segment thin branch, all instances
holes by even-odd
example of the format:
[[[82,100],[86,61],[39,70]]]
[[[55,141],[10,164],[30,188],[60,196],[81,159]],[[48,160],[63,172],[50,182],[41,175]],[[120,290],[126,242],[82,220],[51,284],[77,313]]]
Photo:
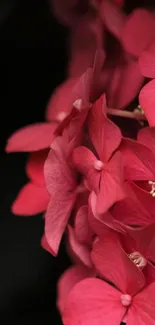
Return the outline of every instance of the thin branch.
[[[145,121],[146,119],[145,115],[142,113],[135,113],[128,111],[115,109],[109,108],[107,110],[107,114],[109,115],[118,116],[126,118],[135,119],[141,121]]]

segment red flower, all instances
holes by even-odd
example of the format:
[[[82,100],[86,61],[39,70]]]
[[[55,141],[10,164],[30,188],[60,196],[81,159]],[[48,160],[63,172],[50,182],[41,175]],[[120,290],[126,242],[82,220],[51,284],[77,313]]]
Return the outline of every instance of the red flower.
[[[115,152],[119,145],[121,141],[121,134],[119,128],[112,123],[105,115],[104,108],[105,110],[105,98],[101,97],[93,106],[91,110],[88,123],[89,127],[89,133],[96,152],[97,153],[97,157],[87,148],[83,146],[75,149],[73,153],[73,162],[80,172],[84,175],[88,185],[90,189],[95,191],[97,195],[97,213],[102,214],[108,210],[115,202],[120,200],[124,198],[125,194],[123,188],[123,177],[121,163],[121,158],[119,152]]]

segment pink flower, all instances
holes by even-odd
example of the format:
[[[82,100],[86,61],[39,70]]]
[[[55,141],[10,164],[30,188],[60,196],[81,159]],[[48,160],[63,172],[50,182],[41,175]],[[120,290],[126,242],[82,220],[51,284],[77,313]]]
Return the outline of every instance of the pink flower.
[[[124,319],[128,325],[133,324],[137,324],[137,319],[140,325],[144,324],[142,323],[153,325],[155,314],[154,309],[155,301],[154,296],[155,284],[154,282],[148,286],[145,286],[145,279],[143,274],[140,270],[125,253],[122,249],[118,240],[116,234],[105,237],[104,239],[95,242],[92,254],[92,258],[99,275],[100,279],[91,278],[87,278],[75,284],[68,294],[62,314],[63,321],[65,325],[71,325],[76,323],[83,324],[99,324],[103,323],[119,325]],[[114,284],[115,287],[113,287],[100,278],[104,278]]]
[[[120,200],[124,198],[125,194],[123,188],[123,177],[121,165],[121,158],[119,152],[115,152],[119,145],[121,141],[121,134],[119,128],[110,121],[105,115],[105,99],[103,95],[93,106],[90,112],[88,124],[90,137],[96,151],[97,157],[87,148],[83,146],[76,148],[73,152],[73,161],[78,170],[84,175],[89,188],[92,192],[93,189],[97,195],[97,213],[102,214],[108,210],[115,202]]]

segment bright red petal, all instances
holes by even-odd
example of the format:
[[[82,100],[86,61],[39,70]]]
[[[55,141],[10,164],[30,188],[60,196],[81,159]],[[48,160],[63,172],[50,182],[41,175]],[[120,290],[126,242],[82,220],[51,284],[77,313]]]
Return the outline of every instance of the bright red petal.
[[[73,102],[76,100],[75,95],[73,91],[75,85],[77,81],[77,78],[70,78],[66,80],[66,81],[56,88],[56,89],[49,100],[46,110],[46,119],[49,121],[55,121],[53,120],[60,122],[71,112],[73,106]]]
[[[154,180],[155,178],[155,157],[151,151],[148,147],[142,144],[130,139],[124,138],[121,145],[119,149],[122,155],[123,159],[125,174],[125,176],[124,174],[126,180]]]
[[[45,235],[43,235],[41,239],[41,244],[42,248],[46,250],[48,252],[53,255],[53,252],[51,248],[48,243]]]
[[[139,141],[151,149],[154,154],[155,154],[155,128],[153,127],[146,127],[144,128],[143,128],[139,131],[138,136],[138,141]]]
[[[28,176],[36,185],[41,186],[45,186],[44,174],[43,169],[45,161],[45,160],[47,157],[49,150],[43,150],[35,152],[34,152],[30,154],[29,158],[26,165],[26,171]]]
[[[93,106],[90,112],[88,124],[89,124],[89,131],[90,137],[97,152],[99,156],[101,161],[106,162],[108,161],[114,151],[116,150],[120,143],[122,138],[120,130],[116,125],[105,116],[106,112],[106,108],[105,95],[102,95],[99,100],[96,101]]]
[[[135,9],[131,14],[127,20],[125,24],[124,28],[122,32],[122,43],[126,50],[126,51],[135,56],[139,56],[142,52],[149,44],[154,38],[155,34],[155,26],[154,17],[151,12],[148,11],[144,9]]]
[[[64,309],[66,302],[67,299],[70,292],[77,283],[93,275],[93,271],[88,268],[84,266],[80,265],[76,265],[71,267],[64,272],[59,279],[57,287],[57,297],[58,295],[57,301],[57,305],[60,312],[62,313]]]
[[[150,126],[155,126],[155,108],[154,110],[155,104],[155,79],[153,79],[144,86],[140,92],[139,97],[139,101],[140,105],[143,110],[145,114],[147,119]]]
[[[124,293],[130,294],[132,295],[138,292],[144,287],[145,281],[144,277],[142,273],[130,259],[127,254],[123,251],[118,237],[116,233],[110,231],[109,234],[98,241],[95,242],[92,253],[92,260],[96,268],[101,276],[111,282]]]
[[[49,196],[47,191],[44,187],[40,187],[30,182],[29,182],[21,189],[17,197],[12,206],[12,212],[17,215],[25,216],[29,216],[37,214],[45,211],[47,207],[49,200]]]
[[[81,206],[76,215],[75,220],[75,231],[76,237],[79,242],[83,244],[91,244],[92,240],[93,233],[89,225],[88,216],[88,206]]]
[[[54,131],[56,130],[57,124],[55,123],[37,123],[39,124],[30,125],[23,128],[15,132],[8,140],[8,142],[6,148],[6,152],[28,152],[41,150],[49,147],[52,142],[54,138]]]
[[[86,279],[76,284],[70,293],[68,297],[67,302],[63,314],[63,323],[66,325],[73,325],[77,324],[82,325],[99,325],[103,324],[114,325],[119,325],[121,322],[126,311],[126,308],[121,305],[120,299],[121,293],[114,288],[103,281],[96,279],[90,278],[92,279]]]
[[[124,199],[126,195],[124,189],[123,169],[120,152],[116,152],[107,164],[106,163],[104,168],[102,172],[100,185],[100,189],[99,193],[97,197],[97,203],[96,210],[98,215],[101,215],[108,211],[111,206],[115,203]]]
[[[79,243],[76,237],[75,230],[70,226],[68,226],[69,242],[69,250],[73,255],[73,259],[74,259],[83,264],[89,268],[92,268],[92,263],[90,257],[90,248],[86,245]]]
[[[154,296],[155,288],[155,282],[148,286],[134,297],[133,300],[132,304],[128,311],[127,320],[127,324],[130,325],[154,325],[155,315],[155,294]]]

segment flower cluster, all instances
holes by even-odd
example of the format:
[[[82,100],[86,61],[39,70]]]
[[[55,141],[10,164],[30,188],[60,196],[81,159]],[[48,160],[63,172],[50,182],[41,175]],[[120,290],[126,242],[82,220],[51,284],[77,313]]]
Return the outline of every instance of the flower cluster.
[[[70,1],[55,0],[52,4],[57,17],[71,29],[70,57],[67,80],[57,89],[50,99],[46,112],[46,122],[26,127],[11,136],[6,147],[7,152],[23,151],[30,152],[26,170],[30,180],[20,192],[12,208],[13,212],[20,215],[30,215],[45,211],[45,230],[41,245],[53,255],[57,255],[63,234],[66,233],[67,250],[73,264],[61,277],[58,284],[57,305],[65,325],[93,325],[100,324],[118,325],[123,321],[130,325],[153,325],[155,321],[155,208],[155,116],[154,112],[155,96],[155,37],[155,25],[154,14],[144,9],[136,9],[127,17],[122,8],[122,1],[111,0]],[[114,120],[114,115],[120,115],[124,124],[124,118],[136,119],[139,127],[136,138],[133,138],[131,129],[127,138]],[[135,110],[135,100],[139,93],[140,108]],[[153,78],[147,84],[148,78]]]

